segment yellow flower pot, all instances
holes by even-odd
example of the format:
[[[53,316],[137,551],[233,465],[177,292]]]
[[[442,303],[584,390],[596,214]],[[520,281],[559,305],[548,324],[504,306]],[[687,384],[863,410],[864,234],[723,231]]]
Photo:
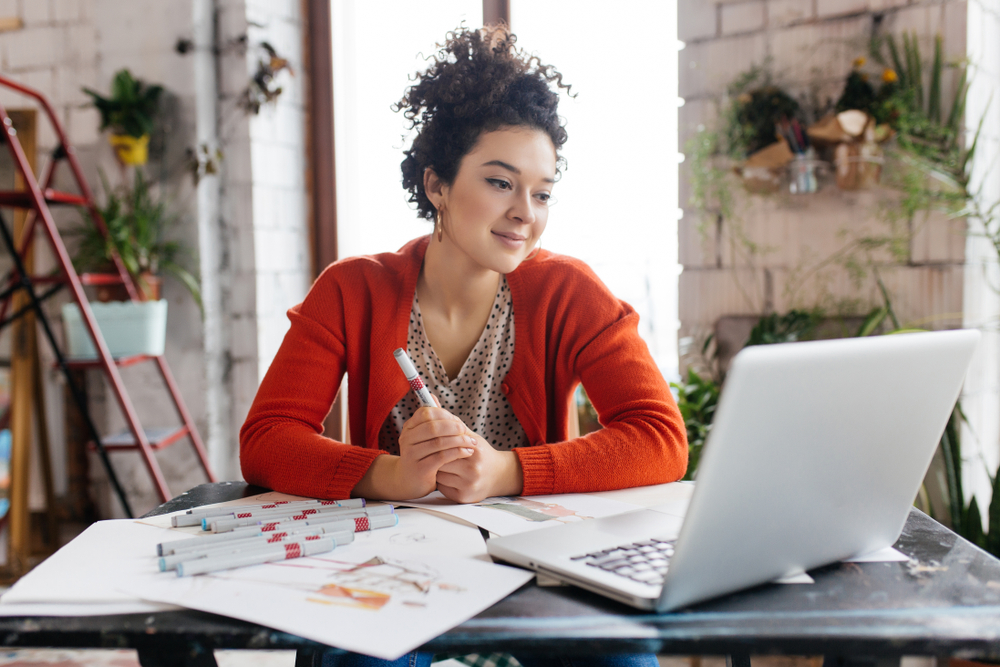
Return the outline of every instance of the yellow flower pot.
[[[148,156],[148,146],[150,138],[148,134],[138,138],[126,135],[111,135],[108,140],[120,161],[125,164],[134,166],[147,164]]]

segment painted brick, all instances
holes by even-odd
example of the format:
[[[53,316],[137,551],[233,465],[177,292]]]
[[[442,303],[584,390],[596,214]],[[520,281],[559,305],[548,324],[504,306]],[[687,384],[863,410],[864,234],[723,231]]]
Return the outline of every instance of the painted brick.
[[[914,222],[914,233],[911,245],[911,261],[916,264],[933,263],[962,263],[965,258],[966,230],[967,225],[964,219],[950,219],[937,211],[919,217]]]
[[[101,135],[98,129],[100,125],[100,115],[96,108],[90,107],[69,106],[67,128],[71,143],[75,145],[94,144],[100,141]]]
[[[968,15],[966,2],[951,2],[943,5],[943,26],[942,33],[944,50],[946,55],[960,57],[966,53],[967,38],[966,40]]]
[[[27,27],[21,30],[4,34],[3,40],[6,46],[7,66],[12,70],[35,69],[55,65],[58,61],[60,50],[57,38],[63,31],[50,27]]]
[[[82,13],[82,4],[80,0],[52,0],[52,16],[54,21],[63,23],[78,21],[83,18]],[[29,3],[37,0],[28,0]]]
[[[887,15],[884,24],[884,30],[898,36],[904,33],[913,31],[922,36],[921,50],[925,57],[933,52],[927,50],[928,44],[922,43],[926,40],[929,44],[929,36],[938,30],[940,18],[940,7],[913,6],[900,9]]]
[[[264,23],[270,21],[301,22],[301,4],[295,0],[246,0],[245,4],[248,17],[255,22]]]
[[[719,102],[715,99],[703,99],[688,99],[678,110],[678,123],[679,147],[681,151],[687,151],[689,141],[700,128],[712,128],[716,126],[719,113]]]
[[[239,424],[244,421],[254,398],[262,376],[257,360],[257,358],[234,360],[231,367],[233,409],[234,421]]]
[[[26,26],[30,27],[39,24],[44,24],[49,23],[52,19],[52,13],[51,0],[23,0],[21,16]]]
[[[262,145],[256,141],[252,148],[253,179],[255,184],[285,188],[302,188],[304,184],[304,177],[305,163],[303,153],[299,150],[278,144]]]
[[[868,10],[869,0],[816,0],[816,9],[817,17],[822,18],[838,16],[862,12]]]
[[[679,0],[677,9],[678,25],[678,38],[683,41],[702,39],[717,36],[717,16],[718,12],[715,3],[704,0]]]
[[[75,69],[87,66],[96,66],[97,54],[98,33],[96,28],[91,25],[84,24],[67,28],[63,34],[64,38],[63,57],[64,61]]]
[[[236,358],[254,358],[256,355],[257,331],[257,326],[255,320],[251,318],[240,318],[233,321],[230,326],[231,346],[231,354]]]
[[[678,278],[679,292],[678,306],[680,319],[685,327],[700,326],[711,327],[719,317],[724,315],[753,314],[761,312],[763,298],[763,285],[762,278],[753,272],[728,269],[717,269],[695,270],[685,269]]]
[[[685,98],[721,95],[732,80],[753,65],[762,63],[767,55],[767,41],[763,33],[696,43],[689,45],[679,53],[679,95]]]
[[[270,365],[280,346],[282,341],[290,326],[288,319],[283,314],[279,317],[258,317],[258,366],[261,378]]]
[[[105,81],[98,80],[97,69],[94,64],[81,63],[80,67],[62,67],[57,69],[56,96],[60,103],[77,107],[90,106],[92,102],[92,98],[84,93],[83,87],[99,90],[106,85]]]
[[[767,17],[769,27],[783,27],[793,23],[812,19],[814,15],[813,0],[770,0],[767,6]]]
[[[274,272],[279,271],[285,267],[294,254],[292,250],[288,233],[282,230],[256,228],[254,232],[255,240],[255,262],[254,267],[257,272]],[[258,292],[258,311],[260,312],[261,304],[270,303]]]
[[[276,147],[260,142],[253,142],[250,147],[252,181],[255,186],[255,208],[254,212],[255,218],[254,227],[265,226],[275,223],[267,221],[276,219],[277,211],[267,211],[266,215],[260,216],[256,199],[259,192],[265,192],[280,184],[272,181],[272,174],[280,173],[280,167],[276,163],[279,158],[280,152]]]
[[[254,270],[255,250],[255,236],[252,229],[250,220],[240,222],[241,227],[232,234],[229,246],[230,260],[235,283],[237,275],[243,275],[245,280],[247,275],[252,275]],[[251,308],[255,308],[254,302],[239,301],[232,304],[233,312],[241,312],[247,315],[252,315]]]
[[[729,35],[760,30],[765,26],[765,3],[761,0],[752,0],[748,2],[724,5],[720,8],[721,30],[722,35]]]
[[[823,79],[843,81],[850,69],[851,64],[856,57],[865,53],[864,37],[867,33],[870,18],[865,17],[821,23],[804,24],[771,32],[771,57],[780,69],[784,82],[799,84],[811,84]]]
[[[882,278],[894,300],[894,308],[903,325],[943,328],[959,326],[961,322],[964,270],[963,266],[951,266],[889,267],[881,272]]]
[[[302,302],[308,292],[311,282],[309,275],[299,268],[277,274],[277,289],[280,296],[277,302],[280,306],[280,312],[283,318],[288,308]],[[302,258],[295,267],[302,267],[307,266],[304,257],[308,250],[306,241],[307,237],[301,233],[296,233],[293,238],[297,257]]]
[[[869,0],[869,6],[871,11],[881,11],[898,8],[912,4],[913,0]]]
[[[252,228],[253,222],[252,192],[249,185],[241,184],[227,185],[221,204],[225,207],[222,213],[222,217],[230,222],[229,228],[234,236],[240,234],[247,230],[248,234]],[[231,241],[233,239],[225,239]]]
[[[45,96],[51,98],[55,89],[54,74],[52,68],[46,68],[20,73],[12,77],[18,82],[25,86],[36,90]],[[39,120],[36,126],[36,140],[40,151],[54,148],[57,142],[55,133],[51,125],[45,118],[43,113],[39,108]],[[26,97],[17,94],[13,108],[36,108],[32,100],[30,103]],[[56,108],[55,113],[60,114],[60,109]],[[60,122],[64,122],[65,118],[59,117]]]
[[[686,209],[684,215],[678,223],[678,241],[679,263],[687,268],[713,268],[717,267],[716,252],[716,225],[705,226],[704,222],[700,220],[696,211]]]
[[[224,152],[223,167],[227,183],[238,184],[248,184],[252,183],[253,171],[251,161],[251,150],[249,140],[238,138],[225,143]],[[234,135],[239,138],[239,133]]]

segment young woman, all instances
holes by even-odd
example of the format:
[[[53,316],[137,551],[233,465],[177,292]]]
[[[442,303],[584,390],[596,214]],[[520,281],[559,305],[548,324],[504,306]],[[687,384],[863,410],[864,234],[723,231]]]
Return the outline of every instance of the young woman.
[[[584,263],[540,249],[551,193],[559,174],[559,150],[568,137],[556,113],[561,74],[514,48],[515,37],[503,29],[453,32],[427,71],[421,74],[397,106],[413,124],[415,136],[402,164],[403,184],[421,217],[434,222],[434,231],[393,253],[339,260],[322,272],[302,304],[289,310],[291,327],[260,387],[241,434],[241,465],[247,482],[284,492],[318,498],[413,499],[437,490],[457,502],[477,502],[487,497],[598,491],[675,481],[684,474],[688,457],[684,426],[668,388],[637,332],[638,314],[613,296]],[[657,667],[652,654],[579,657],[518,655],[526,667]],[[579,438],[568,439],[570,399],[582,381],[604,428]],[[323,422],[346,374],[349,378],[348,402],[351,445],[323,436]],[[441,407],[420,407],[392,353],[405,347]],[[323,655],[323,667],[385,667],[391,663],[356,654]],[[427,667],[432,655],[415,652],[395,662],[398,667]],[[608,233],[614,233],[614,211],[594,211],[606,219]]]
[[[615,298],[584,263],[539,248],[549,218],[548,203],[559,174],[559,151],[568,136],[556,112],[562,75],[516,48],[514,35],[501,28],[452,32],[426,72],[420,73],[397,107],[412,122],[415,136],[402,164],[403,185],[421,217],[434,222],[433,232],[392,253],[344,259],[326,268],[302,303],[289,311],[291,327],[261,385],[241,433],[241,469],[248,482],[287,493],[323,498],[413,499],[437,490],[456,502],[475,502],[491,496],[590,492],[675,481],[686,471],[687,451],[684,426],[668,387],[637,332],[638,315],[629,305]],[[567,427],[574,389],[582,381],[604,428],[570,440]],[[323,422],[346,374],[349,378],[348,404],[351,445],[323,436]],[[420,407],[392,354],[405,347],[441,407]],[[615,211],[592,211],[606,220],[607,233],[615,234]]]

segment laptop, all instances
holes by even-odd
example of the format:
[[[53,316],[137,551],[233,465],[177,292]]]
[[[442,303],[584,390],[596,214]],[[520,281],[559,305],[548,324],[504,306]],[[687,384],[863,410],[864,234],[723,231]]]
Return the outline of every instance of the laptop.
[[[733,360],[702,457],[691,501],[682,519],[674,508],[663,506],[487,540],[488,553],[495,559],[536,571],[642,609],[668,611],[890,546],[898,539],[959,394],[980,333],[975,330],[957,330],[750,347],[741,351]]]

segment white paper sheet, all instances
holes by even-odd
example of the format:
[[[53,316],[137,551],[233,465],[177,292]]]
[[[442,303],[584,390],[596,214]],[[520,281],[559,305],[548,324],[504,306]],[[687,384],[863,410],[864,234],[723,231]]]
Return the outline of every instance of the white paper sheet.
[[[399,526],[356,534],[356,541],[325,555],[182,579],[173,572],[160,573],[156,563],[156,543],[190,537],[186,531],[162,528],[131,520],[99,521],[19,581],[0,600],[0,615],[45,615],[68,616],[155,612],[183,607],[200,609],[254,622],[339,647],[385,658],[394,658],[461,623],[532,579],[532,573],[490,563],[479,529],[418,510],[401,510]]]
[[[484,563],[478,560],[418,552],[407,544],[401,547],[377,547],[367,544],[351,544],[321,556],[285,561],[206,575],[179,578],[170,573],[123,582],[124,587],[143,598],[179,604],[261,624],[333,646],[386,659],[394,659],[475,615],[530,580],[533,575],[520,569]]]
[[[477,503],[462,505],[447,499],[438,491],[417,500],[404,502],[399,504],[455,516],[501,536],[594,518],[609,516],[637,509],[637,505],[587,494],[565,494],[548,496],[512,497],[492,497]]]
[[[18,615],[25,613],[14,608],[35,604],[33,615],[67,616],[127,613],[144,613],[178,608],[140,601],[137,596],[119,591],[115,586],[120,577],[148,571],[154,566],[155,544],[173,538],[171,531],[140,524],[132,520],[98,521],[22,578],[0,598],[0,615]]]

